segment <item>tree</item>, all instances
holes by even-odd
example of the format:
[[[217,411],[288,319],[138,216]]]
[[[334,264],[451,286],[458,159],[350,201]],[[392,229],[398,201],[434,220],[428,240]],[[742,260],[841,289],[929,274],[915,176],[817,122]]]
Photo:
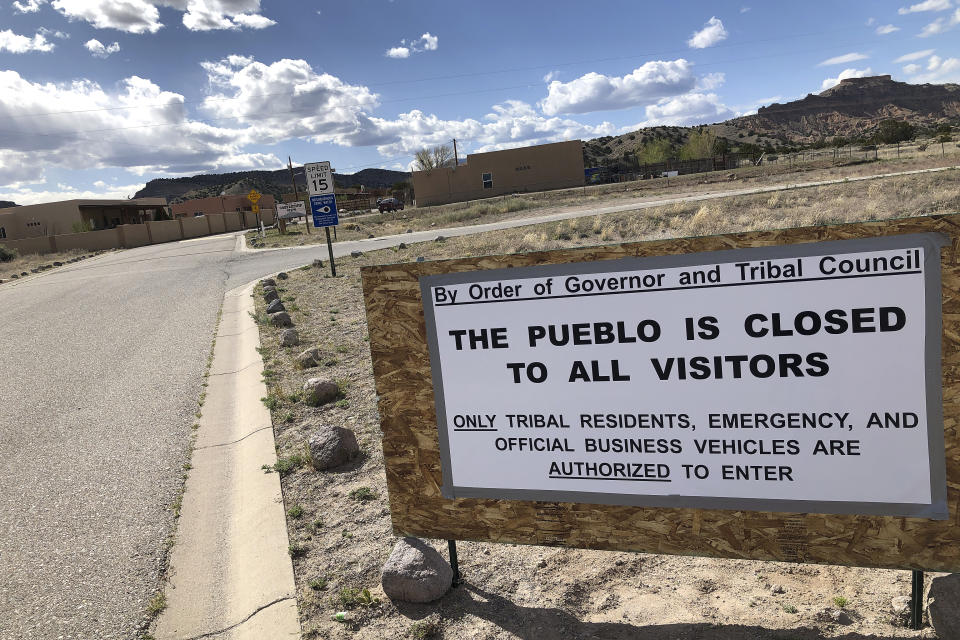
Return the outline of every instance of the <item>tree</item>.
[[[454,164],[454,155],[452,147],[448,145],[438,145],[430,149],[425,147],[416,152],[415,157],[415,165],[417,169],[422,171],[451,166]]]
[[[670,158],[673,154],[673,148],[669,140],[663,138],[659,138],[644,143],[638,146],[635,153],[638,164],[654,164],[664,162]]]
[[[712,157],[717,136],[706,130],[701,129],[696,131],[692,131],[689,135],[686,142],[680,150],[680,159],[689,160]]]
[[[891,119],[886,119],[880,122],[877,138],[880,142],[887,144],[896,144],[913,138],[915,131],[915,126],[908,122]]]

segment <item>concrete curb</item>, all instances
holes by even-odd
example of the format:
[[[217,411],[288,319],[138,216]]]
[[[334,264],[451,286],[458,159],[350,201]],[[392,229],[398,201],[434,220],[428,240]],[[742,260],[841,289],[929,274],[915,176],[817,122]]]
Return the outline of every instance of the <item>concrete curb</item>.
[[[171,555],[166,592],[167,606],[157,620],[153,636],[158,640],[188,640],[202,637],[235,640],[300,638],[300,629],[292,564],[289,555],[285,515],[279,475],[262,471],[260,466],[277,462],[270,414],[260,401],[268,392],[261,378],[263,363],[256,349],[260,346],[259,331],[249,312],[253,312],[252,283],[226,293],[222,314],[190,475],[186,482],[176,540]]]

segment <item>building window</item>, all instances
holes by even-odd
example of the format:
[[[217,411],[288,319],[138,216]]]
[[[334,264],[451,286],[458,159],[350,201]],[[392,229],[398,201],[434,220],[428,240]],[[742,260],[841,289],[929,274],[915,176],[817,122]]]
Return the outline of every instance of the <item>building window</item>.
[[[482,181],[483,189],[493,189],[492,173],[482,173]]]
[[[4,227],[0,227],[0,239],[8,237],[7,236],[7,235]]]

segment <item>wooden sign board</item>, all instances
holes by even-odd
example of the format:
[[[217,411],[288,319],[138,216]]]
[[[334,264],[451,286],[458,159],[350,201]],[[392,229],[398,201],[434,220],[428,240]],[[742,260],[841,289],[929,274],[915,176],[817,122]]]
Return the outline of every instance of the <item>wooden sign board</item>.
[[[757,232],[364,268],[362,272],[394,530],[400,535],[734,558],[960,572],[960,368],[960,264],[960,215]]]

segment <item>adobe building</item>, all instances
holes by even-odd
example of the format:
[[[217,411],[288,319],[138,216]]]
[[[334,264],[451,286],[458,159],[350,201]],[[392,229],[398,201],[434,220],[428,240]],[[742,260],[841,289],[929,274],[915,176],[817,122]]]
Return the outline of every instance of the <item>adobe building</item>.
[[[413,172],[412,177],[417,206],[426,206],[477,199],[513,193],[575,187],[584,185],[584,171],[582,141],[576,140],[468,155],[466,161],[458,166]]]
[[[81,199],[30,205],[0,209],[0,239],[15,240],[45,236],[73,233],[82,228],[93,230],[109,229],[126,224],[139,224],[153,219],[158,212],[165,211],[167,204],[165,198],[140,198],[127,200],[105,200]]]
[[[252,202],[244,195],[217,196],[190,200],[170,205],[174,218],[195,217],[218,213],[239,212],[237,213],[252,212]],[[261,212],[275,211],[275,198],[268,194],[261,194],[261,198],[258,202]]]

